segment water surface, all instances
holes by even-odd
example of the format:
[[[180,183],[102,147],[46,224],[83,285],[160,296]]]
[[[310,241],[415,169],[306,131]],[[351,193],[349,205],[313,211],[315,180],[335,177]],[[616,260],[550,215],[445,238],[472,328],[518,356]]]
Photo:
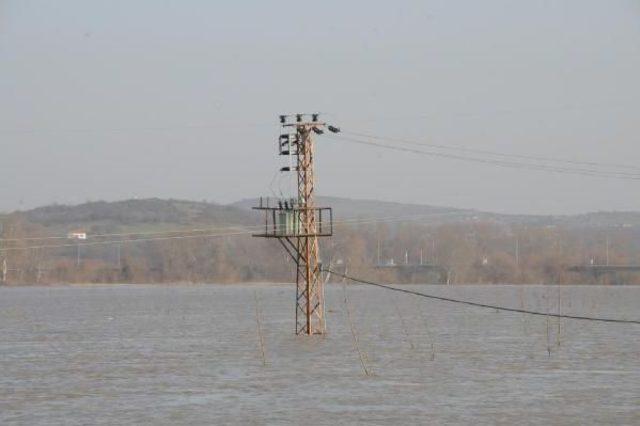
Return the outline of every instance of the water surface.
[[[321,337],[294,337],[294,291],[292,285],[264,285],[148,286],[118,285],[114,286],[0,288],[0,424],[110,424],[402,424],[640,424],[640,326],[551,319],[438,302],[364,286],[347,286],[347,301],[358,343],[356,348],[346,310],[342,285],[329,285],[327,292],[328,335]],[[640,287],[516,286],[405,286],[420,291],[527,309],[560,310],[564,313],[597,315],[619,318],[640,319]],[[264,366],[256,316],[256,296],[264,343]]]

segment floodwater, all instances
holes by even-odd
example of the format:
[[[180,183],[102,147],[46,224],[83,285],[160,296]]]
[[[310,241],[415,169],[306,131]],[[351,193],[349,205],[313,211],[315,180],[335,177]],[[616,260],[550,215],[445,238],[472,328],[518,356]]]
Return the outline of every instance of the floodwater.
[[[155,286],[116,285],[112,286],[0,288],[0,424],[116,425],[121,424],[328,424],[615,424],[640,425],[640,326],[632,325],[549,319],[429,300],[366,286],[346,286],[347,306],[342,285],[327,286],[328,335],[321,337],[294,337],[294,288],[290,285],[243,285]],[[516,286],[413,286],[405,286],[419,291],[520,308],[561,311],[565,313],[640,319],[640,287]],[[256,315],[258,311],[264,345],[264,363],[261,346]]]

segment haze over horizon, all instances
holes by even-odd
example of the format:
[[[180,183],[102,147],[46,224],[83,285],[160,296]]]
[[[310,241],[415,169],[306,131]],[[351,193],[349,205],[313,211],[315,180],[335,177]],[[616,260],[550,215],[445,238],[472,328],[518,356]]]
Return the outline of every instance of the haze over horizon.
[[[298,2],[162,2],[147,0],[128,2],[10,0],[0,3],[0,211],[26,209],[51,203],[76,204],[86,201],[153,197],[228,202],[287,191],[286,179],[273,177],[281,162],[276,156],[277,114],[284,112],[324,112],[325,120],[351,131],[496,152],[639,166],[640,58],[640,9],[638,1],[483,2],[403,1],[394,4],[326,1],[309,16]],[[505,213],[562,214],[596,211],[640,211],[639,181],[524,170],[386,150],[320,137],[317,143],[318,194],[323,195],[472,209]]]

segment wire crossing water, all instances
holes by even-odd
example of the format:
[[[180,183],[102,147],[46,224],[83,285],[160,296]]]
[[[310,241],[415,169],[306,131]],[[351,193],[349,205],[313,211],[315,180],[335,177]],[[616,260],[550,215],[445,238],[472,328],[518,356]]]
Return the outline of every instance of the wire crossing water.
[[[350,313],[358,335],[358,345],[374,375],[365,376],[357,355],[340,285],[327,285],[327,336],[297,337],[292,334],[291,301],[296,291],[292,285],[122,286],[0,288],[0,424],[310,424],[518,424],[524,419],[531,424],[639,424],[640,414],[640,329],[597,322],[549,318],[424,300],[400,292],[391,304],[388,292],[361,285],[348,287]],[[640,287],[563,286],[560,300],[555,286],[403,286],[417,292],[499,306],[522,306],[528,310],[544,311],[558,308],[565,314],[581,313],[599,317],[634,317],[640,305]],[[256,288],[259,296],[258,315],[255,300]],[[257,333],[257,317],[263,346]],[[268,362],[264,365],[263,348]]]

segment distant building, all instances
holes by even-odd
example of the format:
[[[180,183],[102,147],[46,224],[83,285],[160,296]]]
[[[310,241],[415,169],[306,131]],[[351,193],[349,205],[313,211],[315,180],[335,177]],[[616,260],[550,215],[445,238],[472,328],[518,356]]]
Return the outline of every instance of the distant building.
[[[67,234],[67,238],[69,239],[80,240],[86,240],[87,238],[87,233],[83,231],[72,231]]]

